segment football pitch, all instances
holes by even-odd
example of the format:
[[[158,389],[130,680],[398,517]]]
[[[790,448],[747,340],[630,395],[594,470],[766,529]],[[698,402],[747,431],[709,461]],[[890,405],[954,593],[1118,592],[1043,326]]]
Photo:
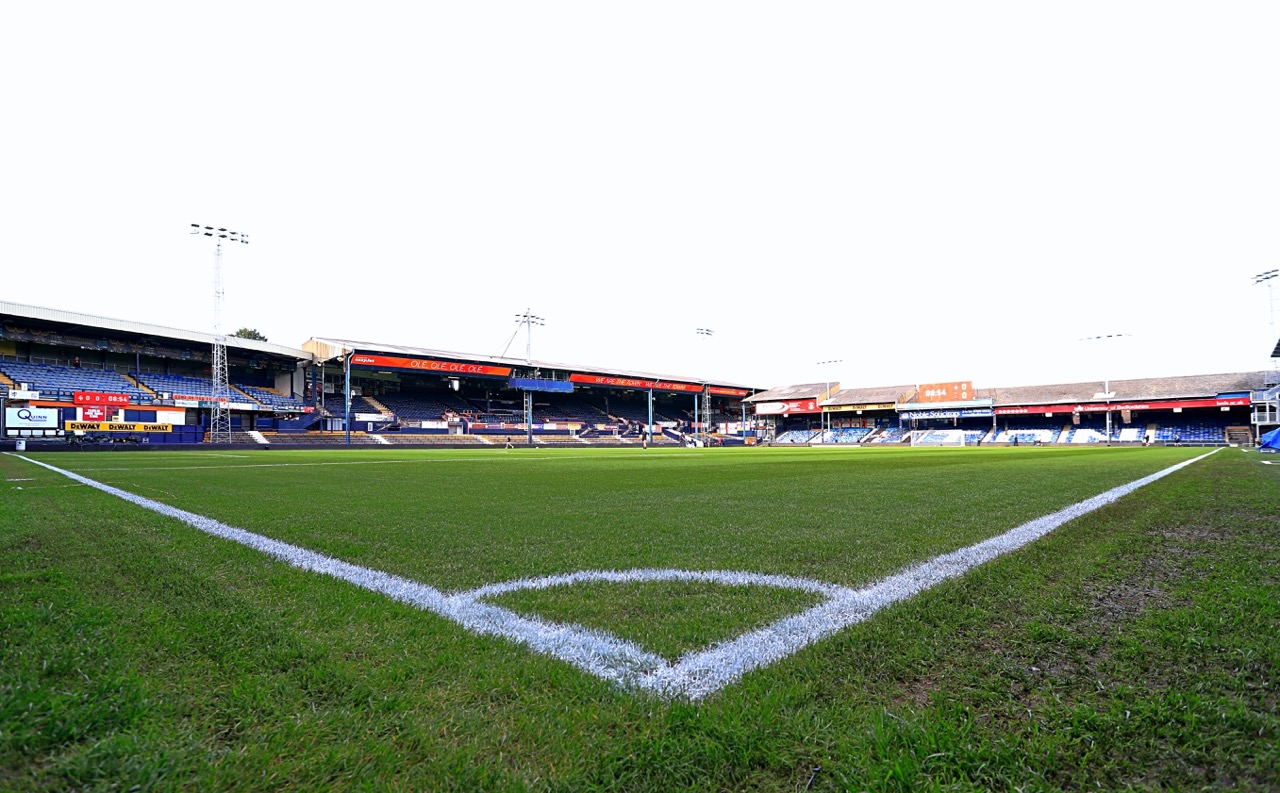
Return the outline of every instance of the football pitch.
[[[1271,788],[1280,783],[1276,687],[1280,661],[1280,468],[1238,448],[790,449],[583,449],[228,451],[0,455],[0,787],[8,789],[813,790]]]

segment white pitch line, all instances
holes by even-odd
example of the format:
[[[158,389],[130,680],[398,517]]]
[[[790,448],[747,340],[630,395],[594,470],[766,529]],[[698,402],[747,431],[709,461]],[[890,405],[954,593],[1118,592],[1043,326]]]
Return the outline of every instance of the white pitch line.
[[[254,455],[236,454],[221,452],[170,452],[166,455],[172,458],[185,458],[189,457],[202,459],[207,457],[220,458],[249,458]]]
[[[947,580],[961,576],[974,567],[1025,546],[1063,524],[1109,504],[1143,486],[1214,454],[1216,450],[1180,463],[1029,522],[987,540],[933,558],[862,589],[843,592],[827,602],[705,651],[685,656],[673,666],[656,670],[653,679],[642,681],[641,687],[666,692],[673,692],[696,700],[708,695],[754,669],[767,666],[811,644],[870,617],[884,607],[909,598]]]
[[[115,471],[163,471],[208,470],[263,468],[338,466],[357,465],[378,465],[437,462],[433,460],[379,460],[318,462],[308,463],[261,463],[218,465],[150,466],[87,468],[81,470],[92,472]]]
[[[294,463],[263,463],[216,465],[96,467],[82,468],[82,472],[153,471],[216,470],[252,468],[307,467],[398,464],[449,463],[472,461],[490,462],[503,461],[532,461],[578,459],[602,459],[591,455],[573,454],[505,455],[495,456],[487,454],[480,457],[439,457],[412,459],[378,460],[364,460]],[[653,456],[649,459],[661,459],[680,456],[698,456],[690,455],[665,454]]]
[[[339,461],[299,463],[262,463],[194,466],[142,466],[85,468],[80,470],[87,472],[122,471],[214,470],[260,468],[305,467],[403,464],[442,463],[473,461],[494,462],[502,459],[515,460],[535,460],[564,459],[568,456],[547,455],[543,456],[528,456],[505,458],[487,456],[483,457],[431,458],[416,459]]]
[[[506,638],[560,659],[602,679],[665,696],[699,700],[756,669],[765,667],[867,618],[888,605],[902,601],[991,560],[1027,545],[1068,521],[1098,509],[1135,490],[1215,453],[1217,449],[1036,519],[994,537],[915,565],[863,589],[855,589],[792,577],[728,571],[644,570],[620,571],[590,571],[490,585],[451,595],[414,581],[345,562],[158,502],[18,454],[14,456],[142,507],[179,520],[206,533],[240,543],[303,570],[325,574],[445,617],[474,632]],[[598,630],[541,621],[482,601],[486,597],[514,590],[566,585],[588,581],[625,582],[656,580],[694,580],[733,585],[760,585],[796,588],[827,595],[825,602],[734,639],[682,657],[674,664],[634,643]]]
[[[626,670],[625,678],[636,676],[666,663],[664,659],[630,642],[577,626],[548,623],[523,617],[509,610],[476,601],[466,596],[452,597],[436,589],[411,580],[345,562],[155,501],[21,455],[14,456],[144,508],[178,520],[206,533],[247,546],[303,570],[328,575],[450,619],[477,633],[500,636],[528,645],[536,651],[562,658],[583,670],[606,679],[620,679],[618,670]]]

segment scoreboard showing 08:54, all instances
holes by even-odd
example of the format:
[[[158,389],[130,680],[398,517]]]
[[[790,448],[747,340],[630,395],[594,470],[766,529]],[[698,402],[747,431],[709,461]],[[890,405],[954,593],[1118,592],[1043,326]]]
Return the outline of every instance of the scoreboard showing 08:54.
[[[966,381],[920,384],[915,402],[948,402],[969,401],[975,398],[971,382]]]

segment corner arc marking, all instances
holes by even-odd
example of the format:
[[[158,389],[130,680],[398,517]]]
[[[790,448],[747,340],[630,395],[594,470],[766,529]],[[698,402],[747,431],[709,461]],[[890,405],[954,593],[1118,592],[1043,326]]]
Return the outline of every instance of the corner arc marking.
[[[721,571],[640,570],[628,571],[589,571],[489,585],[449,595],[425,584],[342,561],[149,499],[22,455],[13,456],[221,538],[245,545],[303,570],[325,574],[449,619],[476,633],[507,638],[611,682],[673,698],[702,699],[756,669],[763,668],[867,618],[885,606],[904,600],[1038,539],[1064,523],[1098,509],[1143,486],[1216,453],[1216,449],[1026,523],[994,537],[932,558],[859,590],[789,576]],[[737,579],[755,585],[784,586],[827,595],[827,601],[736,638],[686,655],[673,664],[638,645],[599,630],[536,620],[481,600],[506,591],[594,581],[627,580],[625,576],[639,576],[634,580],[659,580],[651,576],[669,576],[671,580],[702,580],[719,583]]]

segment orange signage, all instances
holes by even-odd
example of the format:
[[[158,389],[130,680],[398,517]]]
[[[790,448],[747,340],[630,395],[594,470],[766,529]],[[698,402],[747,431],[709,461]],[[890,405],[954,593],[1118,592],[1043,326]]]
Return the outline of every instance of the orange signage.
[[[350,359],[353,365],[385,368],[406,369],[454,374],[492,376],[506,377],[510,375],[512,368],[487,365],[376,355],[356,354]]]
[[[695,384],[608,376],[573,373],[568,380],[586,385],[597,385],[621,388],[648,389],[697,393],[703,391],[703,385]]]
[[[915,403],[968,401],[976,398],[970,381],[923,384],[919,386],[917,395]]]

